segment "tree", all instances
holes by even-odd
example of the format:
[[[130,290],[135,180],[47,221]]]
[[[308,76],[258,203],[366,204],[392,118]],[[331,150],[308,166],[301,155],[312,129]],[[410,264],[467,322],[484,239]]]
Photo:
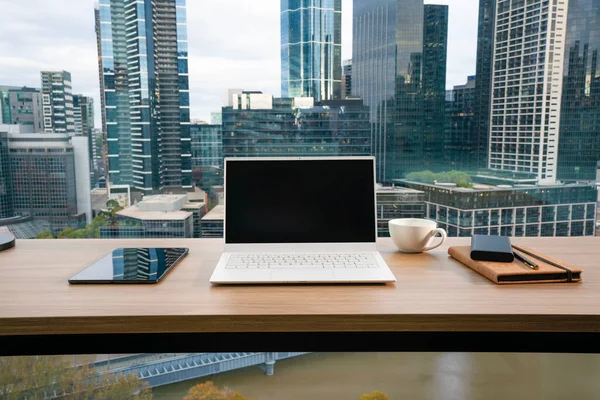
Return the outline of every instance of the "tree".
[[[85,366],[78,368],[70,368],[69,363],[59,356],[38,356],[34,357],[0,357],[0,399],[6,400],[21,399],[42,399],[60,395],[69,400],[106,399],[127,399],[136,398],[142,400],[152,399],[152,395],[147,383],[139,380],[135,375],[121,375],[99,374],[92,368]]]
[[[184,398],[184,400],[249,400],[239,393],[231,390],[225,387],[221,388],[217,387],[212,381],[208,381],[201,384],[196,385],[189,390],[188,394]]]
[[[472,188],[472,182],[470,174],[460,171],[451,171],[439,173],[435,173],[428,171],[415,172],[411,173],[406,176],[406,179],[412,181],[429,184],[442,183],[453,183],[460,187]]]
[[[389,397],[385,393],[377,391],[375,391],[369,394],[363,394],[360,398],[359,400],[389,400]]]
[[[42,232],[36,236],[36,239],[55,239],[54,235],[49,231],[45,231],[43,232]]]
[[[102,213],[106,218],[108,220],[109,224],[113,226],[117,224],[116,218],[116,214],[124,208],[115,200],[110,199],[112,200],[108,200],[106,204],[107,210],[102,212]]]
[[[69,238],[69,235],[72,235],[75,231],[75,229],[69,227],[69,228],[64,229],[63,231],[58,234],[57,238],[60,239],[65,239]]]
[[[152,399],[152,392],[147,382],[139,380],[135,375],[131,374],[127,375],[119,374],[107,376],[105,380],[104,379],[105,385],[95,395],[94,399],[109,400],[121,400],[131,399],[133,394],[137,400],[147,400]]]

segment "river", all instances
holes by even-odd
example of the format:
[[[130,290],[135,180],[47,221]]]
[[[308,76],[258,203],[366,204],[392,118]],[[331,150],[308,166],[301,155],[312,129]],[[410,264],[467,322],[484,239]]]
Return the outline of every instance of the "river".
[[[472,399],[562,399],[566,398],[597,399],[600,392],[600,356],[592,355],[504,354],[424,353],[313,353],[308,355],[277,362],[275,366],[275,375],[267,377],[259,367],[252,367],[170,385],[153,389],[154,398],[158,400],[181,400],[192,386],[210,380],[219,386],[226,386],[253,400],[358,400],[362,394],[377,390],[387,393],[391,400],[400,399],[418,400],[423,399],[463,400]]]

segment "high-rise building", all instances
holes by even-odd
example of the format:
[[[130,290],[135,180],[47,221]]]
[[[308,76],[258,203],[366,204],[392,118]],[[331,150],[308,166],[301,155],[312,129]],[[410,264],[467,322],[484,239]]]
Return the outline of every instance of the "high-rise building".
[[[89,150],[88,149],[90,164],[90,168],[92,172],[95,171],[95,162],[96,156],[94,151],[95,145],[93,132],[95,127],[94,116],[94,103],[93,98],[81,95],[73,95],[73,103],[75,122],[75,135],[87,137],[88,138]]]
[[[114,184],[128,184],[146,193],[172,189],[192,189],[189,98],[186,12],[185,0],[101,0],[98,11],[99,23],[97,30],[100,41],[99,57],[101,61],[103,94],[106,111],[106,124],[110,181]]]
[[[13,190],[12,185],[13,183],[11,166],[9,158],[8,139],[8,132],[0,131],[0,220],[14,217],[13,202]]]
[[[267,94],[240,94],[239,106],[233,107],[223,107],[223,152],[225,157],[250,157],[355,156],[367,156],[371,154],[371,143],[369,109],[359,100],[344,100],[326,101],[315,104],[312,98],[274,98]]]
[[[87,137],[71,137],[65,133],[45,133],[39,134],[17,133],[8,133],[9,159],[11,164],[12,176],[13,204],[14,212],[22,216],[28,216],[56,234],[66,228],[82,228],[91,218],[91,211],[89,169]]]
[[[223,155],[222,125],[208,124],[192,124],[190,128],[191,138],[193,180],[195,185],[205,190],[210,190],[211,187],[223,185],[224,176],[223,165],[224,164]]]
[[[475,116],[474,111],[476,107],[475,101],[476,85],[476,76],[469,76],[466,84],[454,86],[453,90],[449,91],[449,98],[447,98],[446,119],[447,124],[444,142],[444,160],[448,170],[456,170],[469,171],[478,169],[477,146]]]
[[[493,78],[491,89],[490,142],[489,168],[495,170],[535,173],[541,182],[554,183],[557,177],[558,149],[565,38],[567,17],[567,0],[558,0],[552,4],[546,0],[528,1],[526,7],[522,0],[510,0],[496,3],[494,31]]]
[[[568,11],[564,63],[562,99],[558,153],[558,179],[562,181],[596,181],[597,163],[600,156],[600,30],[600,0],[570,0]]]
[[[342,79],[342,100],[347,98],[352,97],[352,60],[346,60],[343,62]]]
[[[44,131],[48,133],[62,133],[73,132],[75,129],[75,120],[74,116],[71,74],[66,71],[41,71],[42,91],[42,98],[44,125]]]
[[[477,43],[476,74],[474,108],[475,126],[474,136],[472,144],[474,163],[477,168],[488,168],[490,120],[490,105],[492,81],[492,72],[494,52],[494,45],[496,5],[496,0],[479,0],[478,34]]]
[[[341,99],[341,84],[342,65],[341,60],[341,24],[342,0],[281,0],[281,83],[282,97],[313,97],[316,101]]]
[[[39,89],[23,87],[0,86],[0,123],[7,124],[20,125],[20,131],[29,133],[43,132],[42,98]]]
[[[423,159],[428,161],[433,170],[440,170],[446,167],[443,162],[444,144],[443,138],[445,125],[445,103],[447,56],[448,28],[448,5],[425,5],[424,9],[422,83],[423,103],[423,133],[422,137],[423,147],[422,153]]]
[[[445,7],[428,6],[426,13],[423,0],[354,0],[353,49],[353,95],[362,98],[371,111],[371,120],[374,124],[373,131],[374,154],[377,158],[377,176],[380,181],[388,181],[402,176],[417,169],[436,169],[440,167],[444,121],[445,71],[448,13]],[[425,108],[436,108],[436,112],[426,119],[424,115]]]
[[[102,26],[100,16],[100,9],[98,4],[94,8],[94,14],[96,38],[97,51],[98,55],[98,67],[100,91],[100,104],[102,127],[102,132],[106,133],[106,104],[105,100],[104,75],[102,52]],[[109,32],[112,36],[112,29],[109,30],[108,23],[105,23],[105,27],[107,28],[104,33],[106,40],[110,39]]]

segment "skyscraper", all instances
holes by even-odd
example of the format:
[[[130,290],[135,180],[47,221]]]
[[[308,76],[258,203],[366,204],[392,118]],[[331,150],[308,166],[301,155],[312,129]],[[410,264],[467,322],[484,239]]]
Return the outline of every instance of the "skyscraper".
[[[114,184],[129,184],[146,193],[170,189],[192,189],[191,149],[189,128],[190,124],[186,11],[185,0],[101,0],[98,13],[100,25],[97,31],[100,37],[100,53],[106,117],[110,181]]]
[[[8,132],[0,132],[0,220],[14,217],[13,206],[13,189],[12,185],[13,181],[10,160],[9,160],[8,137]]]
[[[94,139],[93,135],[94,127],[94,103],[93,98],[81,95],[73,95],[73,103],[75,123],[75,134],[79,136],[83,136],[88,138],[89,149],[88,149],[90,165],[90,171],[94,172],[95,170],[94,164],[96,156],[94,152]]]
[[[564,43],[566,30],[567,0],[557,0],[553,6],[547,0],[529,0],[526,7],[522,0],[511,0],[496,3],[494,31],[494,49],[492,70],[490,130],[490,144],[489,167],[496,170],[534,173],[541,182],[552,183],[556,180],[564,52]]]
[[[73,132],[75,128],[71,76],[70,72],[64,71],[41,71],[43,112],[44,122],[44,131],[48,133],[62,133]]]
[[[224,162],[223,153],[222,125],[209,124],[192,124],[190,129],[192,142],[192,157],[193,177],[195,185],[205,190],[209,190],[214,186],[223,185],[224,172],[223,167]]]
[[[492,79],[492,73],[494,50],[494,33],[496,9],[496,0],[479,0],[478,34],[477,43],[476,76],[474,100],[474,116],[475,120],[474,135],[471,145],[473,162],[474,167],[479,168],[488,168],[489,140],[490,106]]]
[[[362,98],[371,109],[371,120],[374,124],[372,135],[373,139],[374,154],[377,158],[377,175],[380,182],[399,178],[415,170],[439,168],[442,146],[445,86],[445,67],[448,17],[447,8],[429,5],[426,13],[422,0],[354,0],[353,49],[353,95]],[[436,110],[436,114],[424,118],[425,107]]]
[[[474,113],[475,107],[475,96],[476,76],[469,76],[466,84],[454,86],[449,95],[446,119],[448,123],[444,143],[444,160],[449,170],[455,170],[470,171],[478,169],[478,157],[476,157],[477,146],[475,117]]]
[[[313,97],[315,101],[341,99],[341,13],[342,9],[341,0],[281,0],[281,67],[282,97]]]
[[[423,102],[423,156],[424,160],[430,160],[431,169],[439,170],[444,168],[443,157],[444,145],[443,136],[445,125],[445,101],[447,58],[448,26],[448,5],[424,5],[423,57],[423,76],[422,80]]]
[[[600,6],[600,0],[570,0],[567,21],[560,128],[558,152],[558,179],[562,181],[596,181],[596,167],[600,154]]]
[[[342,100],[352,96],[352,60],[346,60],[343,62],[342,79]]]
[[[100,9],[98,4],[94,8],[95,31],[96,33],[96,41],[98,56],[98,69],[99,75],[101,111],[102,130],[100,131],[105,135],[106,133],[106,106],[105,99],[104,76],[104,72],[102,58],[102,35],[100,13]],[[109,30],[107,22],[105,23],[107,30],[105,31],[106,41],[110,38],[108,35]],[[112,36],[112,29],[110,29],[111,34]]]

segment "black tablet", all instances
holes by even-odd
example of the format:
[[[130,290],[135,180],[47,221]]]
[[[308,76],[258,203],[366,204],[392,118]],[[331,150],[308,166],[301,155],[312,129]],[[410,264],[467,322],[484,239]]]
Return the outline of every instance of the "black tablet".
[[[119,248],[72,277],[68,281],[72,284],[89,284],[106,283],[129,284],[151,284],[159,282],[167,273],[176,264],[190,251],[186,248]]]

